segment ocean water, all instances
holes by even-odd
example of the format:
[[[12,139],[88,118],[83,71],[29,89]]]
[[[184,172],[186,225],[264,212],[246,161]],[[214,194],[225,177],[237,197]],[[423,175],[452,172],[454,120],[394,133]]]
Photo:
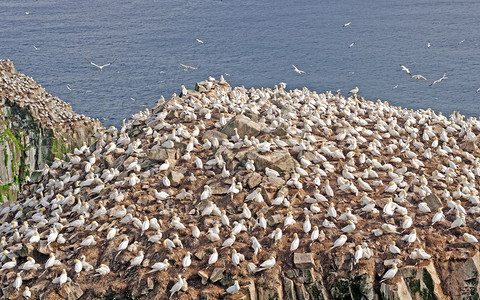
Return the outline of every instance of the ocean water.
[[[414,109],[429,108],[449,114],[456,110],[470,117],[480,115],[480,62],[478,19],[480,1],[352,1],[317,1],[252,1],[214,0],[196,1],[174,0],[138,0],[126,1],[86,0],[78,1],[38,0],[0,1],[0,58],[14,60],[19,71],[32,77],[53,95],[71,103],[75,111],[99,119],[107,126],[121,124],[121,120],[147,107],[152,107],[162,94],[167,98],[174,92],[180,93],[182,83],[188,88],[211,75],[218,78],[221,73],[230,84],[258,87],[270,87],[284,81],[290,89],[304,87],[321,92],[341,89],[345,94],[357,85],[360,90],[359,94],[370,100],[388,100],[391,104]],[[445,74],[449,78],[430,87],[425,81],[412,79],[400,69],[399,63],[407,66],[413,74],[422,74],[432,82]],[[85,57],[100,65],[117,60],[101,72],[88,63]],[[200,69],[184,71],[179,62]],[[292,64],[307,73],[300,75],[294,72]]]

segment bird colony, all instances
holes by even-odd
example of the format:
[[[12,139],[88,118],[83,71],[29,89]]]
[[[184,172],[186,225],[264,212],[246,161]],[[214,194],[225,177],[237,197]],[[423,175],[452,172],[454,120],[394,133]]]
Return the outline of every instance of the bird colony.
[[[8,60],[0,60],[0,98],[6,99],[22,108],[26,109],[34,117],[36,121],[41,123],[48,128],[64,126],[78,126],[87,125],[93,121],[89,118],[82,114],[78,114],[73,111],[71,105],[47,93],[44,88],[37,84],[31,77],[20,74],[16,71],[12,61]],[[22,122],[27,122],[26,117]]]
[[[377,285],[398,281],[398,269],[432,260],[441,261],[476,254],[480,203],[477,187],[480,170],[477,140],[480,129],[480,121],[455,113],[448,117],[430,110],[415,111],[393,106],[381,101],[367,101],[357,95],[358,87],[347,97],[329,92],[322,94],[304,89],[287,90],[284,82],[272,89],[232,88],[223,78],[199,82],[194,91],[182,87],[181,95],[136,114],[119,129],[111,127],[96,133],[97,143],[74,150],[65,161],[57,159],[42,169],[40,181],[25,184],[19,202],[3,203],[0,208],[1,286],[4,297],[23,297],[77,298],[82,295],[120,295],[129,290],[135,295],[148,294],[149,298],[195,298],[206,290],[214,297],[247,295],[246,279],[267,280],[301,266],[296,254],[310,257],[311,266],[323,266],[326,273],[338,258],[343,258],[342,267],[353,273],[369,262],[375,263]]]

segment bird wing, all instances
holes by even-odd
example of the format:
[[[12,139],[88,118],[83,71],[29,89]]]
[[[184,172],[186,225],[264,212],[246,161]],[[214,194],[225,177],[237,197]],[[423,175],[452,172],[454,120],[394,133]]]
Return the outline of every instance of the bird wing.
[[[117,59],[116,57],[112,62],[106,64],[101,66],[101,68],[108,66],[109,66],[114,63]]]
[[[92,62],[86,58],[85,59],[86,61],[95,66],[98,68],[100,68],[102,67]]]

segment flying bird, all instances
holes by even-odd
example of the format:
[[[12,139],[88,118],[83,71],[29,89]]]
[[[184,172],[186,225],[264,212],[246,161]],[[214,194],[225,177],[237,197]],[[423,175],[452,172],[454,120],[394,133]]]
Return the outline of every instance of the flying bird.
[[[89,59],[85,58],[87,62],[88,62],[92,65],[98,68],[100,70],[98,71],[103,71],[103,68],[109,66],[114,63],[117,59],[116,57],[112,62],[111,62],[104,65],[102,65],[100,66],[90,61]]]
[[[347,22],[349,23],[346,23],[342,26],[345,27],[352,25],[351,24],[351,22]]]
[[[400,64],[400,66],[402,69],[401,70],[406,72],[407,73],[411,76],[412,76],[412,75],[409,69],[403,65]]]
[[[349,48],[352,48],[355,44],[355,42],[352,42],[349,46]]]
[[[427,42],[427,48],[430,48],[431,47],[431,43],[429,42]]]
[[[302,70],[299,70],[296,66],[292,64],[292,68],[293,67],[295,72],[299,74],[302,74],[306,72]]]
[[[437,83],[439,83],[445,79],[449,79],[448,78],[446,75],[446,73],[444,73],[442,77],[436,80],[432,83],[429,85],[431,86]]]
[[[420,75],[413,75],[409,78],[412,79],[412,78],[415,79],[422,79],[429,83],[429,82],[424,76]]]
[[[196,37],[196,41],[201,44],[203,44],[205,43],[201,40],[197,38]]]
[[[194,70],[199,69],[199,67],[195,67],[187,65],[180,63],[179,63],[184,69],[184,71],[188,71],[190,69]]]

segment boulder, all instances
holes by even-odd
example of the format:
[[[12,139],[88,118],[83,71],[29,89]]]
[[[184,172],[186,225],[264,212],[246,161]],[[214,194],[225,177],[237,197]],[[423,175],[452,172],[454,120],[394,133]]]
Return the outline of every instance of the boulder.
[[[315,263],[314,261],[313,254],[311,253],[294,253],[294,263],[297,268],[302,269],[312,268],[315,267]]]
[[[210,276],[210,281],[214,283],[222,279],[223,275],[223,274],[226,269],[222,267],[216,267],[212,272]]]
[[[295,286],[294,282],[290,279],[286,277],[284,279],[284,291],[285,299],[290,300],[294,300],[298,299],[296,297]]]
[[[148,153],[148,157],[153,160],[157,161],[161,161],[164,162],[165,160],[169,160],[169,161],[171,168],[176,165],[175,164],[178,158],[178,154],[176,149],[175,149],[156,148],[158,149],[150,150]]]
[[[220,142],[225,139],[228,139],[228,136],[224,133],[220,132],[216,130],[207,130],[203,135],[203,139],[213,140],[213,138],[217,138],[219,142]],[[200,141],[198,142],[202,142],[204,141]]]
[[[82,289],[81,289],[79,285],[72,282],[68,282],[64,284],[63,284],[61,288],[58,292],[64,299],[73,300],[79,299],[83,294],[84,293]]]
[[[263,127],[262,125],[258,123],[253,121],[249,118],[243,115],[237,115],[230,120],[224,127],[221,132],[229,137],[233,136],[235,133],[234,129],[237,128],[237,131],[240,137],[242,138],[246,135],[250,137],[259,135],[262,131]]]
[[[247,154],[247,158],[254,160],[256,167],[258,171],[263,171],[267,167],[275,170],[281,173],[289,173],[294,170],[295,164],[295,160],[290,154],[287,150],[277,150],[273,152],[260,153],[256,152],[251,152]]]
[[[404,279],[401,276],[399,279],[391,280],[395,282],[389,283],[383,282],[381,285],[380,289],[381,297],[386,300],[412,300],[412,296],[410,294],[407,286]]]
[[[432,193],[424,198],[423,201],[427,203],[428,206],[431,210],[436,212],[439,209],[437,208],[443,207],[441,200],[434,194]]]
[[[175,187],[179,185],[182,181],[184,177],[185,176],[181,173],[176,171],[172,171],[170,174],[169,178],[171,182],[171,185]]]

